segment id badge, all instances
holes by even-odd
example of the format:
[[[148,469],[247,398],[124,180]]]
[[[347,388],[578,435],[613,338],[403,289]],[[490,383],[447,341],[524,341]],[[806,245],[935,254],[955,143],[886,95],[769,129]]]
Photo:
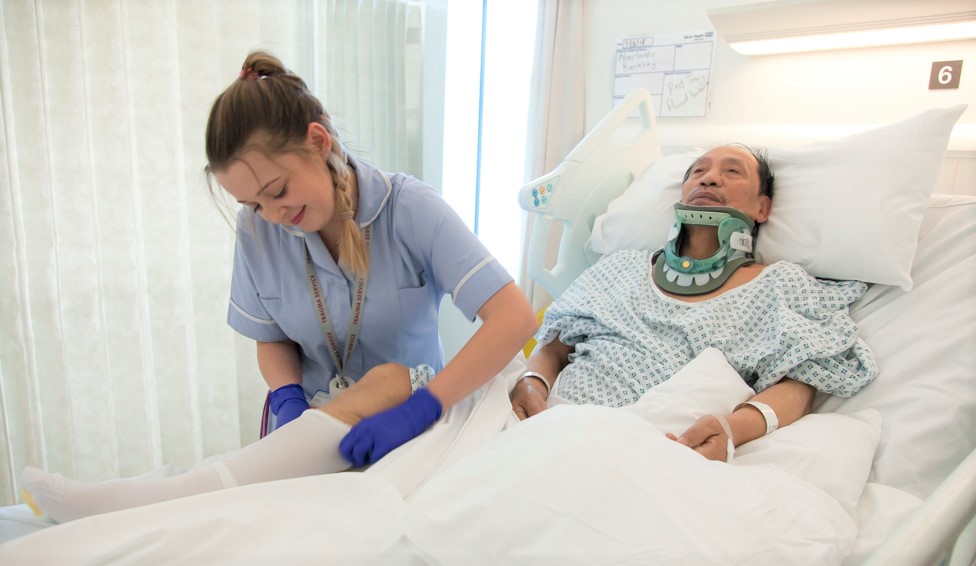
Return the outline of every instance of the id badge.
[[[331,399],[335,399],[342,393],[350,387],[350,379],[337,375],[331,379],[329,383],[329,394]]]

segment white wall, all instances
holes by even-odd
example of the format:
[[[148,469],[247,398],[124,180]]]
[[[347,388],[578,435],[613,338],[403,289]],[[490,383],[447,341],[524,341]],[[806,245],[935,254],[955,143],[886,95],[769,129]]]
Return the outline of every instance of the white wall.
[[[828,138],[898,120],[928,109],[965,103],[970,105],[956,126],[950,151],[976,151],[976,40],[854,50],[757,57],[746,57],[732,50],[720,39],[717,49],[710,94],[711,106],[706,118],[659,118],[662,145],[667,148],[738,142],[759,145],[779,143],[793,132]],[[586,129],[590,129],[611,109],[614,50],[618,38],[672,32],[689,32],[713,29],[706,13],[709,8],[755,3],[747,0],[585,0],[585,23]],[[964,59],[960,89],[929,91],[928,84],[932,62]]]
[[[834,138],[874,126],[897,121],[930,108],[970,104],[957,125],[949,148],[955,162],[941,174],[935,191],[976,193],[976,183],[968,181],[976,177],[976,40],[777,56],[749,57],[738,54],[719,39],[711,84],[709,113],[703,118],[658,118],[659,132],[666,152],[694,146],[707,146],[736,142],[759,146],[802,143],[815,138]],[[586,130],[590,130],[611,110],[615,45],[621,37],[712,30],[706,11],[711,8],[748,4],[763,0],[579,0],[584,3],[585,113]],[[964,60],[959,89],[930,91],[928,85],[932,61]],[[447,333],[444,347],[449,358],[470,333]],[[442,310],[442,328],[445,316],[456,319],[449,324],[467,328],[467,323],[447,303]],[[966,184],[974,186],[953,190],[952,185]]]

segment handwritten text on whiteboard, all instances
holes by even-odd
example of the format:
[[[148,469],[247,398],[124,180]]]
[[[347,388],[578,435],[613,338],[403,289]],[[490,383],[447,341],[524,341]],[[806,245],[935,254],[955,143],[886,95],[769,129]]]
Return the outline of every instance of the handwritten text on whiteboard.
[[[705,116],[708,106],[708,96],[715,40],[714,31],[701,33],[646,36],[625,38],[618,41],[615,55],[614,106],[635,88],[644,87],[651,93],[657,117],[689,116]]]

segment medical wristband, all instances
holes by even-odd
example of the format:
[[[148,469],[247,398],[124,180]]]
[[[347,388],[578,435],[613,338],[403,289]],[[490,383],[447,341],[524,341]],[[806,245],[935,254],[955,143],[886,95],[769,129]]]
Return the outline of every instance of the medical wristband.
[[[541,380],[545,387],[547,396],[547,398],[551,391],[551,387],[547,379],[541,374],[537,372],[533,371],[526,371],[519,377],[518,381],[522,381],[524,379],[528,377],[533,377],[539,380]]]
[[[766,430],[764,435],[768,435],[778,428],[778,418],[774,410],[768,405],[764,403],[756,401],[748,401],[737,406],[733,411],[734,412],[747,405],[750,405],[760,411],[764,418],[766,425]]]
[[[727,436],[727,450],[726,463],[731,463],[733,459],[735,448],[731,429],[726,418],[720,415],[713,415],[719,422]]]

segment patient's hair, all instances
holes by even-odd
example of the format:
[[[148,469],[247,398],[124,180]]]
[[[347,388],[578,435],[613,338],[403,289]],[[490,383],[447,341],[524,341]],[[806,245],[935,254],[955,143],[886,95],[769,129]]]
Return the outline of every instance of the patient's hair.
[[[774,193],[774,176],[769,165],[767,155],[765,150],[759,149],[754,150],[746,146],[741,146],[749,151],[757,159],[758,165],[758,170],[760,181],[760,194],[768,197],[772,200]]]
[[[299,153],[310,159],[323,161],[322,165],[328,168],[336,189],[336,214],[353,216],[343,221],[339,244],[339,260],[354,272],[361,274],[367,272],[369,260],[366,244],[356,222],[353,198],[348,180],[353,172],[348,163],[348,158],[330,118],[322,104],[310,91],[302,78],[285,68],[281,61],[267,52],[255,51],[248,55],[242,64],[240,75],[213,103],[206,129],[206,152],[208,163],[205,169],[209,181],[213,179],[213,173],[227,168],[248,151],[258,151],[269,158],[286,153]],[[323,125],[331,137],[330,153],[324,160],[305,146],[308,127],[313,121]],[[215,190],[210,182],[211,194]]]
[[[743,144],[729,144],[744,149],[754,156],[758,164],[758,172],[760,184],[760,194],[768,197],[772,200],[774,192],[774,176],[771,171],[765,149],[753,149]],[[687,181],[695,164],[693,162],[686,171],[684,175],[683,182]]]

